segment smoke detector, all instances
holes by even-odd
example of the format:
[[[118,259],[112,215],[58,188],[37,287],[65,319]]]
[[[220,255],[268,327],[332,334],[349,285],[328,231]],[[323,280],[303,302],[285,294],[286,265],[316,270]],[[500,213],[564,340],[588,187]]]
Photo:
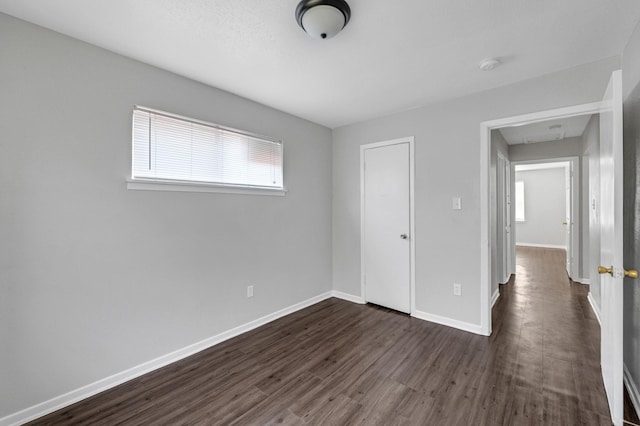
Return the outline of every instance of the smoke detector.
[[[483,60],[478,64],[478,65],[481,70],[485,71],[489,71],[500,65],[500,61],[498,59],[494,58],[487,58]]]

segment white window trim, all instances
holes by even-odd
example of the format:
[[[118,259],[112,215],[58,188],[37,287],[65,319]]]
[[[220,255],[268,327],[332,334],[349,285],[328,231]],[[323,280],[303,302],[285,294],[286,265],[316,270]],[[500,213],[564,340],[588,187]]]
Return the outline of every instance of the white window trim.
[[[243,186],[223,185],[218,185],[206,183],[202,183],[179,181],[131,178],[127,179],[127,190],[134,190],[162,191],[177,192],[221,193],[236,194],[274,196],[285,196],[287,192],[286,189]]]
[[[134,190],[162,191],[177,192],[221,193],[234,194],[255,195],[272,196],[285,196],[288,191],[286,187],[278,188],[263,187],[247,185],[219,184],[206,182],[188,181],[148,178],[134,178],[130,176],[127,180],[127,190]],[[134,105],[134,110],[141,110],[156,114],[178,119],[186,122],[190,122],[242,134],[249,136],[282,143],[282,141],[272,138],[250,132],[229,127],[176,114],[139,105]]]

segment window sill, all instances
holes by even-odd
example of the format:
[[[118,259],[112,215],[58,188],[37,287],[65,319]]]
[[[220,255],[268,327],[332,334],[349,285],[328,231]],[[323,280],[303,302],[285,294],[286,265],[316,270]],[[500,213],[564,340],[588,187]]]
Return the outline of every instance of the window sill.
[[[181,192],[193,192],[216,193],[276,196],[286,196],[287,189],[275,189],[255,187],[240,187],[217,185],[203,183],[174,181],[165,181],[134,179],[127,179],[127,190],[134,190],[162,191]]]

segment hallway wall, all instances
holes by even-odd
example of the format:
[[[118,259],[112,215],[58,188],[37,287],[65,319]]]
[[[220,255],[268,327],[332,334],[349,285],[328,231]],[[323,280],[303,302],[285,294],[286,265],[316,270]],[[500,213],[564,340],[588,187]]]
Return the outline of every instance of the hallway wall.
[[[593,116],[589,121],[582,136],[583,146],[583,153],[588,172],[587,179],[582,179],[587,185],[586,191],[582,191],[586,198],[586,219],[584,223],[586,226],[584,235],[589,237],[586,240],[585,248],[588,259],[584,264],[585,266],[583,270],[584,276],[590,278],[590,298],[596,309],[599,313],[601,304],[600,277],[597,268],[600,263],[600,232],[599,211],[597,207],[599,204],[600,194],[599,190],[600,186],[599,176],[600,164],[600,114]]]

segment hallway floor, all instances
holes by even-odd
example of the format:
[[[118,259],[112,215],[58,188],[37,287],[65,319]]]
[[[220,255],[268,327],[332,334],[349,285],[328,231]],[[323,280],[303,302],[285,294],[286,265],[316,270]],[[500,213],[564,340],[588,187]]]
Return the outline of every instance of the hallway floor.
[[[525,389],[529,389],[528,404],[534,409],[542,409],[543,424],[611,424],[606,396],[600,372],[600,327],[587,299],[589,287],[572,281],[566,275],[564,250],[526,247],[517,247],[517,263],[516,274],[508,284],[500,286],[501,295],[493,310],[494,331],[491,339],[497,342],[507,342],[508,351],[516,353],[516,363],[512,385],[516,392],[527,394]],[[517,349],[510,346],[517,340]]]

